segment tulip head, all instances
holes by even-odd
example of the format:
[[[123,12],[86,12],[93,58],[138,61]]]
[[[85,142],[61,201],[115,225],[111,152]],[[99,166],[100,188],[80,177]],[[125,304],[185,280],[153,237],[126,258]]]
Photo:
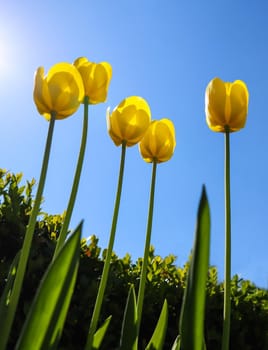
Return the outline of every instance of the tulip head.
[[[79,73],[73,65],[68,63],[58,63],[51,67],[46,76],[44,74],[44,70],[43,66],[38,68],[35,74],[35,80],[33,98],[39,113],[44,116],[49,121],[52,113],[56,119],[64,119],[76,112],[82,101],[84,94],[83,82]]]
[[[248,109],[249,92],[246,85],[243,81],[239,80],[232,82],[225,82],[218,78],[215,78],[211,80],[206,89],[205,98],[205,110],[207,123],[210,129],[216,132],[223,132],[227,131],[231,132],[238,131],[245,126]]]
[[[168,119],[162,119],[158,121],[156,120],[151,122],[140,143],[139,144],[139,148],[141,155],[146,162],[155,162],[159,163],[167,161],[171,158],[174,152],[176,144],[175,129],[173,123]]]
[[[97,63],[89,62],[86,57],[81,57],[74,60],[74,65],[78,70],[82,78],[84,86],[85,92],[85,97],[88,97],[89,103],[92,104],[97,104],[103,102],[105,102],[107,97],[109,84],[112,76],[112,68],[110,64],[106,62]]]
[[[140,141],[149,125],[151,120],[151,115],[150,108],[148,104],[143,98],[136,96],[130,96],[121,101],[119,105],[110,113],[109,107],[107,110],[107,126],[108,132],[114,143],[118,146],[125,142],[127,146],[132,146],[136,144]]]

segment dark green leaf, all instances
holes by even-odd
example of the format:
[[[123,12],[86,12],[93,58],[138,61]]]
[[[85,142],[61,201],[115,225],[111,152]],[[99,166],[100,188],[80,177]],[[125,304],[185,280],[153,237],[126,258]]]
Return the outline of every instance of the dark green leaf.
[[[73,291],[78,268],[80,248],[80,241],[82,226],[82,222],[64,245],[55,259],[51,264],[45,274],[42,280],[31,308],[16,347],[16,349],[24,349],[31,350],[42,349],[46,350],[51,349],[55,349],[59,340]]]
[[[206,282],[208,273],[209,261],[210,235],[210,218],[209,207],[206,194],[205,187],[203,187],[202,193],[199,205],[198,212],[195,239],[190,266],[187,278],[187,285],[184,293],[183,304],[180,319],[181,350],[202,350],[204,345],[204,324],[205,310],[206,288]]]
[[[166,300],[165,299],[162,309],[158,322],[152,337],[149,343],[146,348],[146,350],[160,350],[162,349],[164,344],[167,326],[168,320],[168,305]]]
[[[102,326],[98,329],[94,335],[93,342],[93,349],[99,349],[101,345],[103,339],[109,326],[112,316],[109,316],[104,322]]]
[[[137,350],[138,348],[137,319],[137,309],[135,292],[134,287],[135,286],[131,285],[128,296],[127,303],[125,309],[122,328],[120,343],[120,350]]]

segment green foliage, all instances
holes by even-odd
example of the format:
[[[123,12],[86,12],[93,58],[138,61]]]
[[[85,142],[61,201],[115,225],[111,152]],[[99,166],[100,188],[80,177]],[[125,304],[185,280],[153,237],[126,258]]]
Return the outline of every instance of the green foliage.
[[[168,325],[164,349],[171,349],[178,334],[179,317],[189,264],[188,262],[182,267],[176,267],[176,258],[173,254],[163,258],[157,255],[151,246],[148,262],[148,270],[142,321],[141,325],[139,349],[145,349],[151,338],[157,323],[165,298],[168,304]],[[85,345],[88,329],[103,267],[105,254],[98,245],[98,238],[93,235],[87,240],[81,239],[80,262],[75,287],[58,349],[83,349]],[[12,262],[21,245],[33,203],[33,191],[34,181],[28,182],[24,186],[20,185],[22,174],[14,175],[1,170],[0,175],[0,295],[2,294],[8,272]],[[232,311],[231,316],[231,341],[230,350],[262,350],[268,348],[268,291],[256,287],[252,282],[241,279],[235,275],[231,282]],[[20,333],[40,282],[53,255],[55,244],[63,222],[63,215],[48,215],[40,212],[39,220],[36,225],[30,257],[22,292],[8,348],[13,349]],[[134,285],[136,294],[138,290],[142,259],[133,262],[128,253],[121,259],[113,253],[105,297],[100,319],[99,325],[104,324],[108,316],[112,315],[109,327],[103,341],[101,349],[118,349],[123,315],[130,285]],[[222,326],[223,284],[218,281],[217,270],[213,265],[208,272],[206,302],[205,337],[208,350],[220,350]]]

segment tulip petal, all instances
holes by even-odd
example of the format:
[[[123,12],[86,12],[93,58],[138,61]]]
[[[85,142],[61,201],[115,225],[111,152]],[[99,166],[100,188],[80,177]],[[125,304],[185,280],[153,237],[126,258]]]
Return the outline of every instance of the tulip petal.
[[[224,127],[226,123],[225,118],[226,93],[225,83],[219,78],[214,78],[208,85],[206,91],[205,103],[205,107],[207,118],[207,122],[210,128],[216,131],[224,131]]]
[[[229,124],[230,126],[230,131],[235,131],[240,129],[243,128],[246,122],[246,118],[248,110],[248,92],[245,84],[241,81],[235,81],[232,85],[230,95],[230,103],[232,107],[231,112]]]

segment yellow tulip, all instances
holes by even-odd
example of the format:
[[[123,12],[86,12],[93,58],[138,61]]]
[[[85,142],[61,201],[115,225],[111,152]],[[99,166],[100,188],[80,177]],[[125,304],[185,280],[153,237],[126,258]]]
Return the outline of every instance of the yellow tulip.
[[[148,104],[143,98],[136,96],[131,96],[126,98],[117,106],[115,108],[111,114],[109,108],[107,110],[107,126],[108,132],[114,143],[118,146],[125,142],[127,146],[132,146],[136,144],[140,141],[149,125],[151,120],[151,115],[150,108]]]
[[[210,129],[217,132],[223,132],[227,131],[231,132],[238,131],[245,126],[248,109],[249,92],[246,85],[243,81],[239,80],[232,82],[225,82],[218,78],[214,78],[208,85],[206,89],[205,100],[205,110],[207,123]]]
[[[140,143],[139,144],[139,149],[141,154],[143,158],[146,162],[155,162],[159,163],[167,161],[172,157],[176,144],[175,133],[175,129],[173,123],[168,119],[162,119],[158,121],[156,120],[152,121]]]
[[[84,87],[85,91],[85,96],[88,97],[90,104],[97,104],[103,102],[105,102],[107,97],[109,84],[112,76],[112,68],[110,64],[106,62],[97,63],[89,62],[86,57],[81,57],[74,60],[74,65],[80,73],[83,80]]]
[[[35,81],[33,97],[39,113],[49,120],[53,112],[55,119],[63,119],[75,113],[82,101],[84,94],[83,82],[79,73],[73,65],[68,63],[58,63],[51,67],[46,76],[44,74],[44,67],[39,67],[35,74]]]

